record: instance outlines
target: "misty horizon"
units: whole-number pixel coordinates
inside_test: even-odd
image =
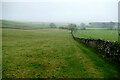
[[[55,2],[3,2],[2,7],[2,20],[18,21],[23,22],[47,22],[64,23],[80,23],[85,22],[83,23],[96,22],[117,22],[118,20],[118,10],[117,12],[118,5],[117,5],[118,3],[110,1],[111,2],[103,2],[105,1],[97,2],[98,1],[90,2],[82,2],[82,1],[78,3],[76,2],[59,2],[61,3]]]

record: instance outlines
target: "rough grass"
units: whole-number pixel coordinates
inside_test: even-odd
[[[3,74],[3,78],[118,78],[119,76],[119,74],[118,67],[113,64],[108,63],[108,62],[103,59],[92,50],[80,44],[73,40],[69,31],[63,30],[53,29],[55,30],[50,29],[32,30],[25,30],[7,29],[3,29],[3,43],[2,47],[3,57],[2,56],[3,62],[3,69],[2,67]]]
[[[48,24],[42,25],[41,24],[35,24],[35,23],[34,24],[33,23],[28,23],[28,22],[15,22],[15,21],[6,21],[6,20],[2,20],[2,21],[0,21],[0,24],[2,24],[2,28],[10,28],[10,29],[13,29],[14,28],[14,29],[27,29],[27,30],[29,29],[30,30],[30,29],[42,29],[42,28],[50,28],[50,26]],[[1,23],[2,22],[2,23]]]
[[[118,41],[118,31],[116,30],[79,30],[75,32],[74,31],[74,35],[77,37],[86,38],[88,38],[101,39],[113,41]]]
[[[0,80],[2,77],[2,29],[0,29]],[[1,26],[1,25],[0,24],[0,26]]]

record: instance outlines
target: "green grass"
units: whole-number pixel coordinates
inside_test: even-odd
[[[20,22],[10,21],[2,20],[2,23],[0,20],[0,25],[1,23],[3,28],[8,28],[21,29],[39,29],[46,28],[50,28],[50,26],[46,24],[47,25],[35,24],[34,24],[26,22]]]
[[[2,29],[0,29],[0,80],[2,77]]]
[[[109,28],[87,28],[85,29],[92,30],[101,30],[102,29],[103,30],[107,30]]]
[[[3,74],[3,78],[118,78],[120,74],[119,73],[118,67],[116,65],[109,63],[100,56],[95,52],[92,50],[86,47],[81,44],[77,43],[71,36],[70,32],[66,30],[51,29],[31,30],[8,29],[7,29],[3,29],[3,37],[2,41],[3,41],[2,49],[3,69],[2,67]]]
[[[74,31],[74,36],[82,38],[88,38],[101,39],[113,41],[118,41],[118,31],[116,30],[79,30],[75,32]]]

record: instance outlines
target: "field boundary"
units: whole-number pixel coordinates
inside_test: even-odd
[[[98,53],[104,55],[102,56],[108,60],[120,63],[120,43],[117,41],[111,42],[106,40],[96,39],[81,38],[77,37],[74,36],[72,32],[71,34],[72,36],[74,40],[75,40],[80,43],[84,43],[83,44],[92,48],[96,50]]]

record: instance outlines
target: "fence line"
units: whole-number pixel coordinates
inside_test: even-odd
[[[71,34],[72,36],[74,40],[75,40],[86,45],[87,46],[88,46],[98,51],[98,53],[103,55],[103,57],[111,61],[119,62],[120,64],[120,43],[117,41],[111,42],[106,40],[96,39],[81,38],[77,37],[74,36],[72,32]]]

